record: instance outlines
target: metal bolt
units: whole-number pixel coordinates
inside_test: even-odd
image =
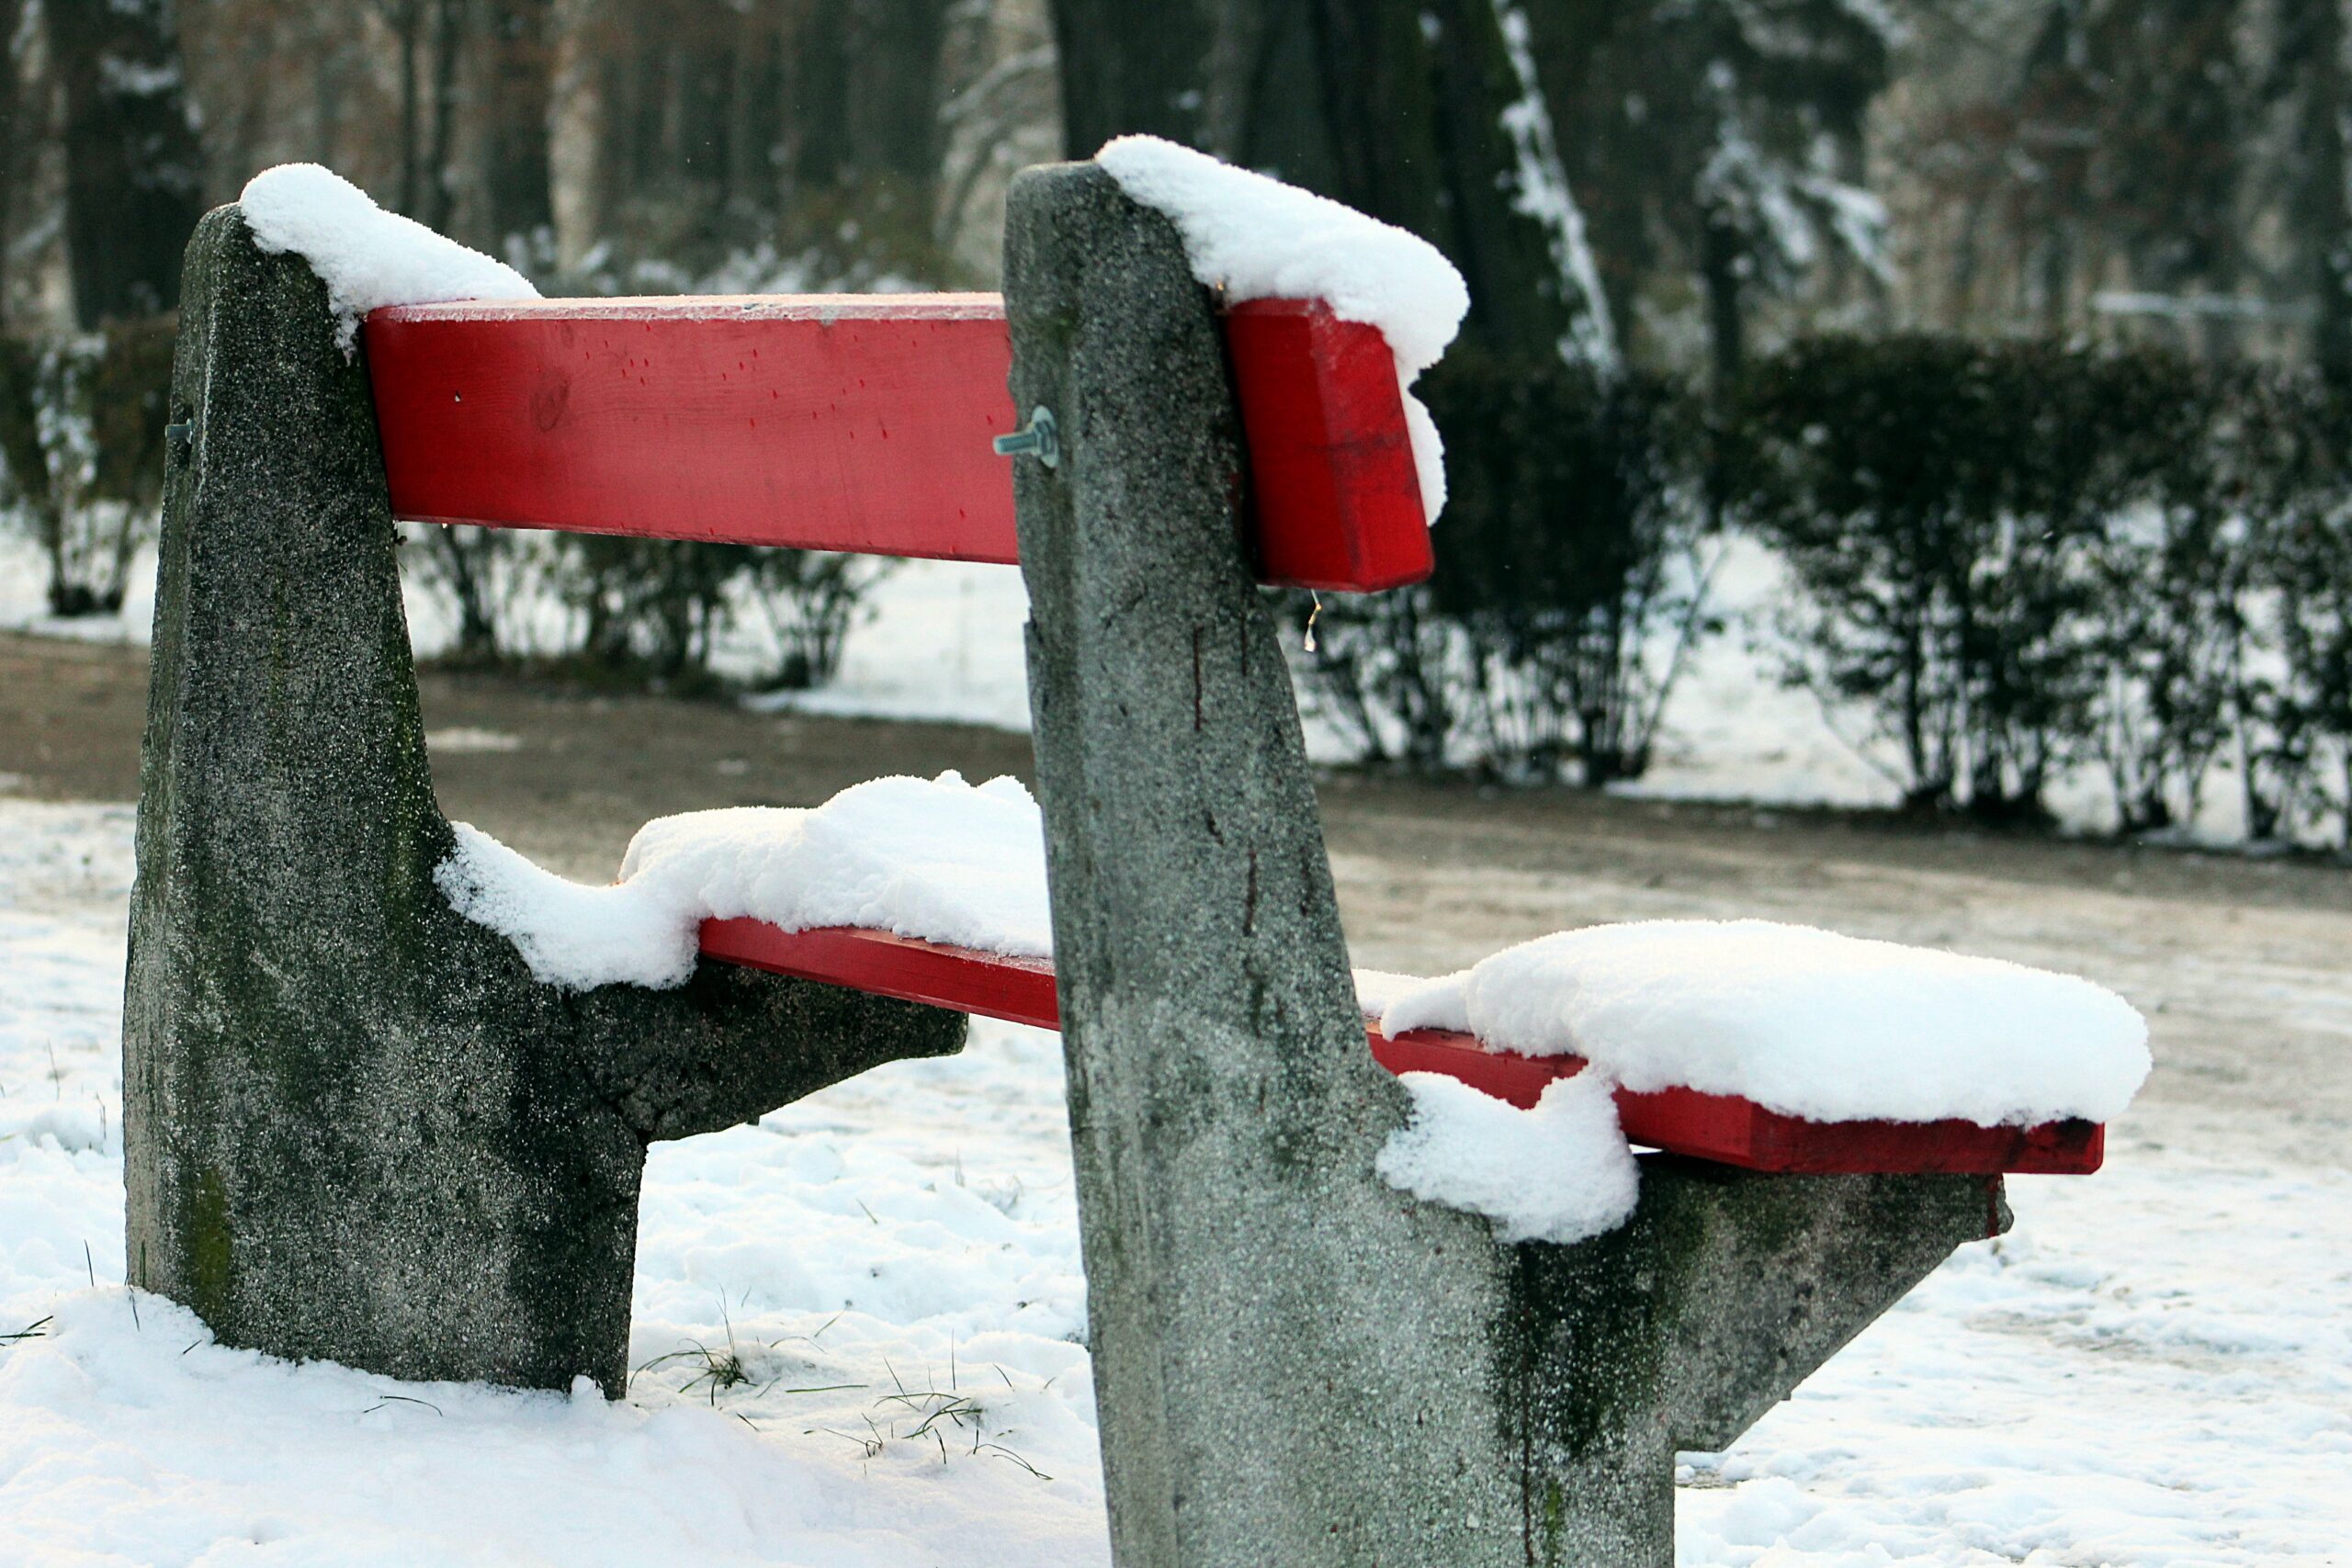
[[[1057,423],[1050,410],[1041,404],[1034,409],[1028,425],[1018,433],[994,437],[991,447],[1000,457],[1033,453],[1046,468],[1057,468],[1060,452]]]

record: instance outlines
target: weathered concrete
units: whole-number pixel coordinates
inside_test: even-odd
[[[1060,465],[1015,460],[1039,793],[1044,808],[1098,1401],[1115,1560],[1125,1568],[1256,1568],[1262,1564],[1664,1564],[1671,1562],[1673,1449],[1721,1446],[1999,1211],[1984,1181],[1963,1178],[1762,1178],[1663,1157],[1645,1161],[1642,1207],[1626,1228],[1577,1247],[1496,1245],[1483,1220],[1410,1200],[1376,1179],[1373,1157],[1404,1116],[1402,1093],[1365,1052],[1283,655],[1239,548],[1240,437],[1209,298],[1190,277],[1174,229],[1088,164],[1027,171],[1012,186],[1005,266],[1016,408],[1055,411]]]
[[[508,942],[453,914],[430,878],[452,838],[432,795],[379,447],[365,372],[337,351],[322,288],[300,257],[262,255],[232,207],[206,217],[189,247],[172,416],[195,427],[172,447],[158,590],[125,1017],[125,1134],[131,1280],[192,1305],[226,1342],[405,1375],[561,1387],[583,1372],[616,1394],[623,1389],[639,1189],[647,1142],[729,1126],[883,1062],[957,1049],[961,1016],[708,964],[680,990],[563,993],[536,983]]]

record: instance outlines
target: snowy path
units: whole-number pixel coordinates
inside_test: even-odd
[[[1701,645],[1669,705],[1649,773],[1615,791],[1629,798],[1753,801],[1769,805],[1892,806],[1900,795],[1893,782],[1848,743],[1869,735],[1866,716],[1842,709],[1832,722],[1810,694],[1781,685],[1760,629],[1789,591],[1782,570],[1764,547],[1743,537],[1733,542],[1715,577],[1714,604],[1735,628]],[[1020,573],[1000,567],[918,559],[900,563],[872,592],[834,681],[820,691],[756,697],[754,705],[787,712],[1028,728],[1028,701],[1022,630],[1027,602]],[[130,576],[128,600],[120,615],[63,622],[46,616],[39,591],[46,570],[27,541],[0,535],[0,628],[28,628],[46,637],[144,645],[153,614],[153,552],[142,551]],[[2106,831],[2112,818],[2103,781],[2092,771],[2066,774],[2053,788],[2050,804],[2063,823],[2092,832]],[[754,615],[721,633],[715,662],[720,671],[747,680],[774,666],[773,645]],[[406,604],[415,646],[425,655],[449,648],[456,631],[444,605],[412,583]],[[2210,782],[2201,829],[2218,843],[2233,842],[2242,830],[2240,799],[2226,767]],[[524,648],[562,646],[564,612],[543,594],[514,629]],[[1309,700],[1304,715],[1308,751],[1319,761],[1345,761],[1351,750]]]
[[[982,1025],[963,1059],[888,1067],[741,1130],[656,1150],[647,1179],[633,1361],[735,1345],[750,1382],[715,1389],[699,1356],[664,1359],[638,1377],[629,1404],[399,1382],[325,1365],[294,1368],[217,1347],[185,1312],[121,1290],[119,987],[131,818],[124,807],[0,806],[0,1337],[48,1317],[38,1335],[0,1344],[0,1565],[34,1564],[1046,1564],[1105,1560],[1057,1046],[1034,1032]],[[2352,1175],[2315,1166],[2205,1163],[2127,1130],[2099,1178],[2017,1182],[2018,1231],[1998,1245],[1969,1248],[1724,1456],[1690,1456],[1680,1510],[1685,1563],[2352,1563],[2352,1497],[2341,1484],[2352,1433]],[[2213,962],[2271,987],[2307,984],[2248,953]]]

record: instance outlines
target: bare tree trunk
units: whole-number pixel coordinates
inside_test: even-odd
[[[754,6],[739,21],[731,51],[725,184],[729,211],[771,213],[780,209],[780,194],[776,160],[780,114],[784,106],[779,56],[782,43],[778,19],[773,8]]]
[[[1117,133],[1145,132],[1198,146],[1334,197],[1431,240],[1464,272],[1474,303],[1465,335],[1507,356],[1550,355],[1569,333],[1575,316],[1544,219],[1521,187],[1528,172],[1504,120],[1523,96],[1495,0],[1321,0],[1288,6],[1260,0],[1182,0],[1156,11],[1151,27],[1137,26],[1125,0],[1053,0],[1069,152],[1084,157]]]
[[[1708,220],[1702,232],[1701,273],[1706,295],[1713,373],[1718,392],[1728,392],[1737,384],[1744,368],[1746,354],[1746,316],[1739,266],[1743,249],[1739,235],[1724,220]]]
[[[188,115],[180,54],[167,0],[52,1],[40,9],[65,105],[66,235],[76,318],[85,329],[110,318],[151,314],[176,304],[181,252],[201,210],[201,155]]]
[[[2288,25],[2305,74],[2299,128],[2303,177],[2297,194],[2304,247],[2315,299],[2312,356],[2326,378],[2338,387],[2352,385],[2352,192],[2347,192],[2346,29],[2342,0],[2293,0]]]
[[[397,206],[401,214],[414,215],[422,196],[421,129],[422,109],[419,62],[423,20],[423,0],[399,0],[382,10],[383,20],[395,36],[398,54],[398,95],[400,164]]]
[[[492,87],[487,110],[484,237],[495,251],[503,251],[510,240],[551,229],[553,220],[548,148],[553,53],[551,45],[550,0],[492,0],[489,12],[492,51]]]
[[[549,191],[559,265],[568,271],[580,269],[605,232],[612,179],[608,62],[616,45],[609,0],[560,0],[555,14],[551,67],[549,139]]]
[[[797,16],[788,50],[791,69],[787,90],[791,126],[791,170],[797,186],[828,188],[839,180],[853,162],[846,135],[848,81],[846,0],[811,0]]]
[[[1210,11],[1216,0],[1172,0],[1156,8],[1149,26],[1138,26],[1129,0],[1052,0],[1052,19],[1061,67],[1066,149],[1071,157],[1088,157],[1111,137],[1125,133],[1151,134],[1195,146],[1203,140],[1202,107],[1211,96],[1206,80],[1209,52],[1218,27]],[[1261,8],[1258,0],[1236,0],[1227,10],[1249,13]],[[1220,147],[1228,156],[1238,155],[1238,147]],[[1230,98],[1230,91],[1219,90],[1219,100]]]
[[[926,194],[938,171],[940,142],[940,63],[946,9],[944,0],[847,0],[850,90],[845,107],[845,129],[853,158],[865,171],[885,174]]]
[[[462,31],[463,0],[434,0],[433,62],[433,108],[430,131],[423,153],[425,167],[419,220],[428,227],[447,231],[454,202],[449,184],[451,150],[455,132],[456,81]]]
[[[22,17],[23,0],[0,0],[0,321],[5,321],[7,305],[7,265],[13,236],[13,219],[20,152],[30,142],[29,130],[19,122],[25,111],[18,78],[19,66],[14,46]]]

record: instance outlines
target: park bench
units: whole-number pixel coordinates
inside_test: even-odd
[[[1377,592],[1425,577],[1430,550],[1393,361],[1377,332],[1306,300],[1216,308],[1168,221],[1085,164],[1025,173],[1011,197],[1004,302],[984,296],[460,303],[378,310],[354,363],[302,259],[259,250],[233,207],[209,215],[190,248],[178,366],[126,1010],[126,1133],[132,1280],[190,1303],[228,1341],[412,1375],[622,1389],[638,1184],[647,1142],[728,1126],[884,1061],[956,1050],[968,1012],[1064,1030],[1114,1552],[1123,1564],[1670,1562],[1674,1450],[1722,1448],[1959,1245],[2005,1227],[2000,1173],[2095,1169],[2101,1128],[1806,1122],[1687,1089],[1617,1096],[1627,1136],[1651,1148],[1634,1219],[1579,1246],[1498,1245],[1477,1218],[1410,1199],[1373,1177],[1372,1156],[1403,1114],[1390,1071],[1442,1071],[1522,1107],[1579,1062],[1489,1052],[1465,1034],[1368,1031],[1353,999],[1287,670],[1258,583]],[[710,920],[694,978],[674,991],[539,985],[502,939],[452,912],[432,880],[452,837],[432,797],[396,571],[394,516],[1019,564],[1029,582],[1032,696],[1057,959],[1014,959],[871,931]]]
[[[1012,340],[996,295],[899,295],[462,302],[383,308],[366,321],[368,370],[393,515],[416,522],[581,532],[1018,565],[1012,479],[997,444],[1012,434]],[[1246,555],[1266,585],[1363,592],[1398,588],[1428,578],[1434,563],[1392,354],[1375,327],[1338,319],[1318,300],[1247,300],[1219,315],[1250,467]],[[1991,1128],[1970,1122],[1804,1122],[1732,1097],[1677,1089],[1618,1094],[1621,1121],[1636,1144],[1749,1168],[1792,1172],[2089,1173],[2100,1164],[2104,1129],[2084,1121]],[[1059,1027],[1052,964],[853,928],[787,931],[754,919],[707,921],[701,951],[714,959],[1041,1028]],[[1391,1071],[1439,1071],[1524,1108],[1581,1060],[1510,1055],[1453,1032],[1419,1029],[1394,1039],[1369,1029],[1372,1054]]]

